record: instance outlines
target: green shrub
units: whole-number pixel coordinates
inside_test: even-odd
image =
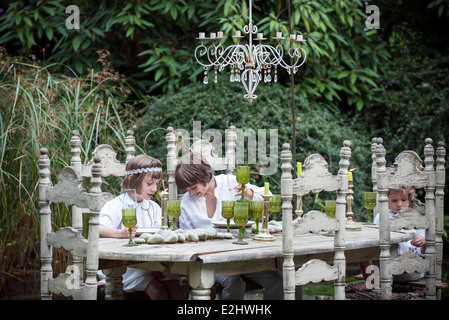
[[[200,31],[209,32],[223,31],[227,40],[225,46],[233,43],[231,36],[249,23],[248,1],[220,0],[213,3],[208,0],[186,1],[182,0],[120,1],[81,1],[77,3],[80,14],[79,29],[66,29],[66,20],[71,15],[64,10],[73,2],[52,0],[46,1],[39,0],[26,4],[21,1],[11,1],[0,17],[0,45],[8,45],[9,50],[25,53],[31,52],[42,59],[68,65],[80,75],[96,61],[96,50],[110,50],[114,68],[127,75],[127,80],[140,96],[146,93],[159,94],[176,90],[189,83],[198,81],[204,69],[195,61],[193,53],[198,43],[195,39]],[[385,49],[386,43],[375,30],[364,32],[365,6],[361,0],[331,2],[324,0],[305,2],[298,0],[291,1],[291,33],[289,29],[289,10],[285,1],[269,0],[253,4],[253,22],[272,44],[277,44],[271,39],[279,32],[288,37],[289,33],[304,34],[307,62],[298,73],[303,80],[300,94],[335,108],[343,101],[354,109],[361,110],[365,104],[375,98],[373,88],[377,87],[375,82],[378,76],[377,65],[388,59],[388,53]],[[279,72],[279,80],[288,84],[289,76],[284,72]],[[288,50],[289,42],[285,41],[282,49]]]

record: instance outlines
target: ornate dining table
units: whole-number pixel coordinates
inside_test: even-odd
[[[282,271],[283,254],[282,247],[282,233],[274,234],[275,241],[267,242],[257,241],[250,238],[245,239],[248,245],[239,245],[233,244],[234,239],[217,239],[194,242],[190,242],[167,244],[142,244],[132,247],[126,247],[127,239],[100,238],[99,245],[99,267],[106,276],[106,299],[123,299],[122,274],[126,271],[126,267],[131,267],[179,274],[187,277],[191,289],[190,296],[192,300],[205,300],[210,299],[210,294],[216,276],[276,270]],[[347,230],[345,240],[345,254],[347,263],[378,259],[379,253],[379,232],[377,226],[361,225],[361,230],[355,231]],[[310,260],[316,258],[332,262],[334,254],[333,236],[323,234],[298,235],[294,237],[294,260],[297,267]],[[413,232],[404,231],[402,232],[391,232],[392,252],[397,251],[397,243],[413,239]]]

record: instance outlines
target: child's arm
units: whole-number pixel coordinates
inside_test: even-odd
[[[99,233],[100,237],[111,238],[127,238],[129,237],[129,233],[128,228],[118,229],[114,229],[106,227],[105,226],[100,224],[99,227]],[[132,236],[134,237],[136,233],[136,231],[138,227],[136,226],[132,228]]]

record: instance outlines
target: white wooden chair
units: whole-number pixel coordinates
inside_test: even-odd
[[[436,151],[437,159],[436,157],[435,180],[435,204],[436,224],[435,222],[436,230],[436,241],[435,245],[436,249],[436,279],[437,283],[441,283],[442,279],[443,246],[444,218],[444,191],[446,179],[445,164],[445,159],[446,153],[445,144],[443,141],[439,141]],[[437,299],[441,299],[441,290],[439,287],[437,290]],[[445,285],[447,288],[447,283]]]
[[[230,128],[226,130],[225,141],[225,157],[220,157],[219,154],[211,142],[203,139],[197,140],[187,149],[186,146],[185,141],[178,141],[173,128],[168,126],[166,135],[167,151],[167,168],[169,191],[169,200],[179,199],[183,195],[178,195],[178,192],[174,176],[176,167],[178,160],[178,154],[181,149],[184,152],[198,152],[203,155],[214,170],[215,171],[224,171],[227,173],[232,173],[236,167],[236,151],[237,131],[235,126],[230,126]],[[250,281],[246,281],[246,291],[250,291],[254,289],[260,289],[261,287],[257,284]]]
[[[320,154],[313,154],[306,158],[302,167],[302,173],[297,179],[292,179],[292,157],[289,144],[285,143],[281,154],[282,164],[281,191],[282,197],[283,227],[283,270],[284,298],[290,300],[295,298],[295,286],[301,286],[311,282],[329,281],[334,280],[334,298],[338,300],[345,300],[345,279],[346,275],[345,242],[346,197],[348,190],[348,174],[349,160],[351,156],[350,142],[345,140],[340,152],[339,173],[333,176],[329,171],[327,161]],[[295,235],[310,233],[319,233],[333,230],[335,252],[333,265],[329,265],[324,261],[317,259],[310,260],[295,271],[293,239]],[[317,193],[322,191],[337,191],[337,205],[335,219],[328,217],[325,213],[315,210],[311,211],[292,222],[292,195],[305,195],[311,193]]]
[[[227,174],[228,172],[232,173],[236,166],[236,145],[237,135],[235,126],[231,126],[226,132],[225,141],[225,157],[219,157],[219,154],[211,142],[207,140],[196,140],[187,150],[193,152],[199,152],[203,155],[214,170],[215,171],[220,171],[225,170]],[[178,198],[178,192],[174,176],[177,163],[179,150],[183,150],[182,140],[179,144],[176,138],[174,130],[172,127],[168,127],[166,136],[167,150],[167,167],[169,194],[169,200],[174,200]]]
[[[434,151],[431,138],[425,139],[424,158],[425,167],[423,167],[421,158],[413,151],[403,151],[395,159],[394,164],[390,167],[386,167],[385,152],[382,139],[378,139],[375,149],[377,169],[378,206],[379,214],[380,271],[381,299],[392,299],[392,277],[403,273],[426,272],[426,299],[432,300],[436,298],[436,249],[435,245],[436,239],[436,201],[435,197],[436,177],[434,166]],[[398,231],[404,229],[426,229],[426,244],[425,259],[413,252],[407,252],[395,259],[391,259],[390,250],[390,231]],[[387,194],[389,189],[400,189],[403,188],[425,189],[425,211],[416,206],[409,206],[412,208],[403,211],[396,219],[389,219]],[[442,187],[444,187],[444,172],[440,169],[444,159],[444,145],[440,144],[438,165],[439,165],[438,179],[439,183],[438,210],[442,210]]]
[[[443,238],[444,222],[444,198],[445,176],[445,169],[444,167],[446,151],[444,142],[440,141],[436,152],[437,155],[435,173],[435,184],[434,188],[435,192],[435,221],[434,225],[435,229],[435,233],[436,267],[436,277],[437,299],[441,299],[441,289],[447,287],[447,283],[442,283]],[[383,144],[383,139],[379,137],[372,139],[373,143],[372,146],[373,158],[372,171],[373,191],[378,193],[378,185],[377,181],[378,177],[377,172],[377,161],[376,147]],[[412,151],[403,151],[396,159],[393,168],[397,168],[400,161],[404,162],[405,154],[410,154],[409,159],[415,159],[416,165],[422,172],[422,161],[418,155]],[[424,216],[425,214],[426,206],[422,202],[415,198],[409,206]],[[429,154],[428,157],[429,166],[431,164],[433,169],[433,154],[430,156],[432,139],[427,138],[426,142]],[[407,285],[420,287],[424,286],[423,281],[411,281],[403,283]],[[378,208],[377,205],[373,212],[378,212]],[[389,171],[394,169],[388,168]],[[429,167],[428,171],[431,172]],[[377,198],[379,200],[379,194]]]
[[[64,168],[58,176],[58,182],[55,186],[51,186],[50,175],[50,162],[47,149],[42,147],[39,162],[39,173],[40,177],[39,190],[39,196],[41,220],[41,299],[50,299],[53,293],[61,293],[67,296],[71,296],[75,299],[96,299],[97,293],[98,245],[99,234],[98,229],[98,219],[99,213],[104,203],[114,196],[101,192],[101,173],[100,158],[95,156],[95,162],[92,168],[92,186],[90,192],[86,192],[82,185],[82,179],[77,170],[71,166]],[[89,209],[89,227],[87,240],[83,237],[80,231],[73,227],[65,227],[54,232],[52,231],[51,210],[50,203],[61,203]],[[57,277],[53,279],[52,260],[52,248],[63,248],[74,253],[75,257],[82,257],[86,259],[86,280],[81,282],[83,270],[75,266],[70,270],[74,273],[62,273]]]
[[[42,147],[39,162],[39,173],[40,177],[39,188],[39,196],[41,219],[41,299],[50,299],[53,293],[61,293],[67,296],[71,296],[75,299],[96,299],[97,295],[98,243],[99,234],[98,229],[98,218],[100,210],[106,201],[111,199],[115,196],[101,191],[102,177],[125,175],[125,164],[119,162],[116,158],[117,154],[111,146],[104,144],[100,145],[93,151],[91,160],[86,164],[82,164],[81,157],[81,143],[78,131],[73,130],[71,140],[71,159],[70,166],[64,168],[58,176],[58,182],[55,186],[51,186],[50,173],[50,162],[47,149]],[[52,227],[50,203],[62,203],[72,207],[71,225],[53,232]],[[72,273],[61,273],[58,277],[53,278],[52,262],[53,248],[65,248],[72,253],[73,265],[68,269]],[[126,162],[134,156],[135,148],[135,141],[133,133],[130,129],[125,142],[126,148]],[[83,214],[89,214],[89,222],[88,239],[83,238]],[[91,180],[91,191],[86,193],[83,183],[84,178]],[[83,280],[84,262],[86,266],[86,281]]]

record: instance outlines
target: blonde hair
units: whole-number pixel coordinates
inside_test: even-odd
[[[149,174],[152,179],[157,179],[161,180],[163,175],[162,171],[153,171],[149,172],[135,173],[126,176],[122,183],[122,189],[136,189],[136,193],[140,193],[140,190],[142,182]],[[142,154],[132,158],[126,165],[126,171],[149,168],[162,168],[162,164],[159,160],[144,154]]]
[[[206,185],[213,177],[214,171],[202,154],[197,152],[190,152],[181,158],[178,162],[175,171],[175,181],[177,186],[181,189],[186,190],[186,189],[194,186],[199,183]]]
[[[387,194],[387,198],[388,197],[393,194],[401,193],[402,195],[406,195],[411,206],[413,202],[416,197],[415,190],[412,188],[404,188],[400,189],[389,189]]]

